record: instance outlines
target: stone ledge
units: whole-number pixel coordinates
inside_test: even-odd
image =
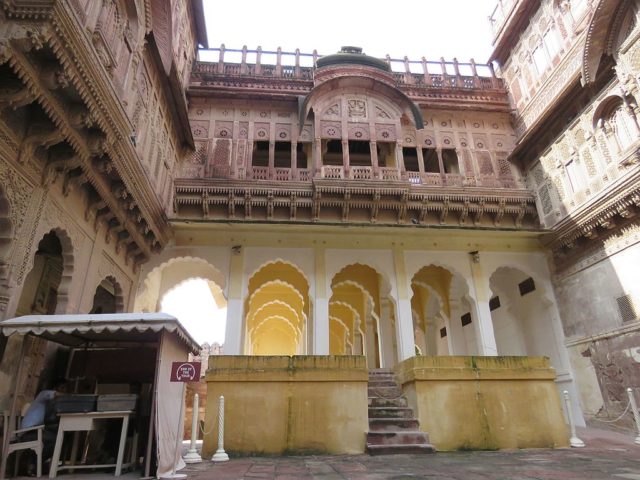
[[[529,357],[507,356],[486,357],[468,356],[439,356],[435,357],[419,356],[405,360],[396,367],[396,372],[399,382],[403,384],[415,381],[439,381],[448,380],[465,381],[488,380],[554,380],[557,372],[550,366],[548,357]]]
[[[344,382],[368,382],[368,373],[365,356],[210,356],[206,376],[206,382]]]

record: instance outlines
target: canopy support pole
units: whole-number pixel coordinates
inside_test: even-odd
[[[160,336],[160,340],[157,345],[154,381],[152,391],[151,409],[147,441],[147,446],[145,456],[145,467],[143,479],[151,478],[150,475],[150,467],[151,453],[153,441],[153,437],[156,433],[155,430],[156,414],[157,416],[156,408],[157,394],[160,359],[162,348],[164,333],[163,331]]]

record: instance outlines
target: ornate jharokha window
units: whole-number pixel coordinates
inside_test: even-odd
[[[556,29],[552,26],[543,34],[537,47],[533,50],[532,55],[533,61],[538,75],[542,75],[552,63],[554,59],[560,50],[560,41]]]
[[[612,113],[608,120],[614,136],[619,148],[620,152],[624,151],[633,143],[636,138],[635,134],[637,130],[633,124],[633,121],[623,104],[619,105]]]
[[[578,158],[574,157],[565,164],[565,170],[567,178],[567,183],[571,192],[575,194],[576,193],[584,188],[586,184],[586,176],[583,168]]]

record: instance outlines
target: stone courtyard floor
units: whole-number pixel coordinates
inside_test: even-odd
[[[232,458],[229,462],[214,464],[208,461],[188,467],[180,472],[188,474],[188,479],[201,480],[242,480],[257,479],[290,480],[341,480],[345,479],[396,480],[426,479],[431,480],[468,480],[597,479],[617,479],[640,480],[640,445],[633,444],[633,437],[600,430],[580,429],[578,434],[587,444],[586,448],[546,450],[538,449],[489,452],[440,452],[433,455],[398,455],[370,457],[366,455],[278,457],[256,457]]]

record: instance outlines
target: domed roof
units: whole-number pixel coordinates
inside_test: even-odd
[[[384,61],[380,59],[366,55],[362,52],[362,48],[350,46],[343,46],[340,52],[334,54],[321,57],[317,60],[316,64],[317,68],[338,65],[359,65],[371,67],[387,72],[390,72],[390,66]]]

